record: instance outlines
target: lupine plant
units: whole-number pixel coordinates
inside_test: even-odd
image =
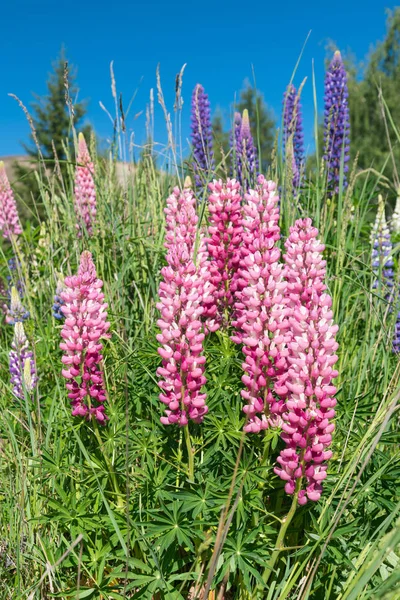
[[[65,317],[64,325],[61,334],[63,341],[59,346],[64,352],[62,359],[63,368],[61,373],[67,381],[66,385],[71,402],[73,415],[90,419],[94,418],[101,424],[106,423],[107,417],[104,404],[107,398],[101,366],[102,358],[102,338],[107,338],[110,324],[107,320],[107,305],[104,301],[104,295],[101,290],[103,283],[97,276],[95,266],[90,252],[86,251],[81,254],[80,264],[77,275],[65,277],[65,289],[60,295],[63,302],[61,309]]]
[[[380,258],[372,264],[370,233],[377,196],[387,181],[370,170],[350,176],[345,194],[337,196],[341,166],[335,166],[328,186],[323,168],[301,179],[302,202],[294,202],[277,151],[266,176],[246,173],[243,184],[223,167],[210,188],[192,186],[187,177],[185,156],[177,167],[173,116],[179,136],[180,110],[169,111],[165,100],[169,134],[168,169],[143,156],[121,182],[117,179],[120,166],[112,154],[92,156],[93,169],[70,153],[67,143],[65,169],[39,159],[31,214],[38,217],[21,220],[23,234],[1,239],[0,277],[20,293],[14,304],[14,326],[0,323],[0,598],[40,600],[57,597],[114,600],[396,600],[399,596],[399,499],[400,431],[398,425],[400,378],[398,356],[392,349],[399,256],[395,230],[391,244],[381,220],[374,231]],[[96,173],[96,214],[76,203],[75,168],[87,169],[89,196]],[[114,141],[124,157],[129,117],[116,102]],[[238,140],[247,119],[238,115],[233,136]],[[65,274],[65,289],[55,288],[59,272]],[[388,207],[393,190],[385,187]],[[382,280],[392,273],[392,288]],[[7,265],[14,256],[14,271]],[[204,174],[203,185],[213,177]]]
[[[211,120],[210,105],[208,97],[202,85],[198,84],[193,89],[191,111],[191,135],[193,150],[193,167],[196,187],[201,190],[205,187],[205,184],[210,177],[214,167]]]
[[[12,236],[16,236],[22,233],[22,230],[16,204],[15,198],[5,170],[4,162],[0,160],[0,229],[4,238],[10,239]]]
[[[336,51],[325,76],[324,115],[324,156],[327,172],[327,187],[330,195],[338,193],[342,172],[343,187],[347,187],[347,178],[350,144],[350,123],[349,118],[348,95],[347,75],[340,52]]]
[[[305,157],[304,150],[304,138],[301,105],[299,94],[293,84],[290,84],[285,93],[283,103],[284,108],[283,125],[283,142],[284,150],[287,154],[291,143],[293,150],[292,162],[293,180],[293,184],[294,192],[296,193],[300,184],[301,175],[304,170]]]
[[[11,345],[12,349],[9,354],[9,367],[13,391],[16,397],[20,399],[24,399],[24,389],[30,395],[37,384],[36,370],[33,353],[29,347],[28,339],[27,339],[22,322],[19,321],[15,323],[13,340]]]
[[[80,236],[84,229],[89,236],[93,234],[93,227],[95,223],[97,210],[96,205],[96,193],[94,179],[94,166],[90,156],[84,136],[80,133],[78,139],[78,146],[77,163],[75,175],[75,190],[74,188],[75,207],[78,221],[76,225]]]

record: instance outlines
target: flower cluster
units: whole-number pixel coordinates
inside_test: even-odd
[[[5,169],[4,162],[0,161],[0,229],[3,233],[3,238],[9,238],[13,235],[17,235],[22,233],[22,230],[17,210],[17,208],[13,192],[10,185]]]
[[[78,139],[78,148],[77,163],[75,175],[75,206],[78,219],[77,227],[79,231],[79,235],[82,235],[82,230],[84,227],[89,236],[93,234],[93,227],[96,217],[96,193],[94,181],[94,166],[91,160],[85,139],[81,132]]]
[[[102,372],[99,366],[102,360],[102,345],[101,338],[109,337],[108,331],[110,324],[107,320],[107,305],[104,301],[104,295],[101,291],[103,283],[97,276],[95,266],[90,252],[84,251],[81,256],[79,269],[77,275],[65,278],[65,289],[60,295],[64,303],[61,309],[66,318],[61,333],[63,340],[59,347],[64,351],[62,362],[64,366],[61,374],[68,380],[66,385],[73,409],[71,414],[89,419],[94,418],[103,425],[108,418],[105,413],[106,392]]]
[[[243,227],[243,242],[239,273],[239,287],[236,293],[235,309],[238,316],[235,323],[236,332],[232,339],[237,343],[242,343],[246,358],[243,364],[244,373],[242,380],[247,388],[240,393],[246,402],[244,410],[247,416],[245,431],[256,433],[277,423],[283,409],[283,402],[274,386],[278,376],[286,366],[286,353],[285,344],[287,324],[284,293],[286,288],[283,265],[279,263],[280,251],[275,245],[280,236],[278,198],[275,183],[259,175],[257,188],[248,192],[245,196]]]
[[[162,365],[156,372],[162,378],[158,383],[162,391],[159,396],[161,402],[166,405],[165,416],[160,419],[164,425],[177,423],[181,426],[187,425],[189,419],[200,424],[208,410],[205,400],[207,395],[200,390],[206,382],[204,374],[205,357],[203,355],[204,326],[202,322],[204,315],[204,308],[203,304],[204,290],[203,280],[194,261],[194,245],[196,236],[192,232],[197,223],[197,218],[194,207],[195,200],[190,190],[179,191],[176,187],[167,201],[166,215],[167,225],[166,243],[167,251],[166,259],[168,264],[161,270],[162,280],[159,287],[159,302],[157,306],[160,312],[160,318],[157,323],[162,331],[156,337],[161,346],[158,351],[162,359]]]
[[[328,190],[331,195],[339,192],[340,170],[341,164],[343,159],[343,186],[347,187],[347,178],[350,143],[349,136],[350,130],[347,77],[346,71],[339,51],[336,51],[325,77],[325,92],[324,99],[325,103],[324,116],[324,147],[325,151],[324,158],[327,168],[327,174]]]
[[[300,98],[295,88],[291,83],[288,87],[285,93],[283,102],[284,106],[283,129],[284,129],[283,140],[285,151],[287,152],[290,139],[293,149],[292,165],[293,177],[293,187],[296,192],[300,184],[300,177],[304,167],[304,139]]]
[[[192,96],[191,115],[191,123],[193,154],[194,160],[193,165],[195,176],[196,187],[202,189],[210,174],[214,167],[212,140],[212,133],[210,111],[210,105],[208,96],[201,85],[197,84],[194,89]]]
[[[240,258],[240,249],[242,229],[240,183],[234,179],[229,179],[225,182],[215,180],[209,184],[210,193],[209,200],[209,230],[208,251],[210,258],[210,264],[211,282],[215,288],[214,299],[220,321],[228,322],[228,309],[233,306],[236,286],[236,276]]]
[[[275,471],[285,482],[285,491],[289,494],[297,493],[299,504],[319,500],[322,490],[321,482],[326,478],[327,462],[333,453],[328,449],[332,438],[336,388],[331,382],[339,374],[332,368],[337,360],[336,351],[338,347],[335,337],[338,327],[333,323],[332,302],[324,283],[326,264],[322,257],[324,247],[317,238],[318,230],[312,226],[311,219],[297,220],[285,244],[286,250],[285,259],[289,301],[288,358],[288,367],[277,383],[281,393],[286,393],[285,410],[283,414],[282,437],[287,447],[281,451]]]
[[[16,397],[24,399],[24,387],[28,394],[31,394],[37,383],[36,369],[32,351],[30,350],[27,338],[25,334],[22,322],[16,322],[14,329],[14,337],[11,345],[12,349],[9,354],[9,365],[11,380],[13,387],[13,391]]]

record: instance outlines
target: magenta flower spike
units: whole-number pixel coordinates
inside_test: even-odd
[[[279,466],[273,470],[286,482],[285,490],[289,495],[298,492],[298,503],[304,505],[308,500],[319,501],[322,491],[322,481],[326,478],[327,467],[326,463],[333,454],[328,448],[332,438],[336,388],[331,382],[339,373],[332,368],[338,359],[336,352],[338,346],[335,337],[339,327],[333,323],[332,301],[323,282],[326,272],[326,263],[321,256],[325,246],[317,239],[318,230],[312,226],[311,218],[296,221],[285,244],[286,250],[285,259],[290,315],[288,368],[279,381],[280,392],[287,393],[285,412],[283,416],[282,437],[287,446],[278,457]]]
[[[3,237],[8,239],[13,235],[18,235],[22,233],[22,229],[13,192],[8,179],[5,169],[4,162],[0,160],[0,229],[3,233]]]
[[[97,278],[95,266],[90,252],[84,251],[81,256],[80,265],[77,275],[64,278],[65,290],[60,293],[63,304],[61,309],[65,317],[64,325],[61,334],[64,341],[59,346],[64,352],[62,362],[64,366],[62,374],[67,380],[66,386],[69,392],[68,396],[71,400],[73,416],[83,417],[89,420],[95,418],[100,424],[104,424],[108,418],[105,413],[106,392],[100,365],[102,358],[102,344],[101,339],[111,337],[107,334],[110,324],[107,320],[107,305],[104,301],[104,295],[101,291],[104,282]]]
[[[78,140],[78,148],[77,163],[75,175],[75,207],[78,220],[77,227],[79,231],[79,235],[82,235],[82,229],[85,228],[90,237],[93,233],[93,227],[96,217],[96,193],[94,181],[94,166],[91,160],[85,139],[82,133],[79,133]]]
[[[240,187],[239,182],[234,179],[227,179],[226,183],[216,179],[208,185],[211,192],[209,198],[209,230],[208,251],[210,259],[211,282],[215,288],[214,296],[219,320],[227,325],[229,309],[234,305],[234,294],[236,287],[237,270],[239,266],[240,254],[240,247],[242,239],[242,217]]]
[[[236,316],[234,342],[243,344],[243,352],[246,358],[242,366],[245,373],[241,379],[246,387],[241,394],[246,403],[243,410],[248,417],[244,429],[247,432],[257,433],[281,422],[280,416],[283,412],[284,402],[275,388],[277,377],[285,370],[287,351],[285,345],[288,324],[285,294],[286,284],[284,277],[284,266],[279,263],[280,251],[275,245],[280,236],[278,198],[275,183],[259,175],[257,188],[245,194],[242,257],[240,263],[238,287],[235,306]]]
[[[200,242],[200,267],[195,266],[194,257],[196,234],[194,229],[197,224],[197,217],[194,210],[195,198],[189,189],[181,192],[176,188],[167,200],[167,231],[166,238],[167,254],[166,259],[168,264],[161,270],[162,280],[159,287],[159,302],[157,306],[161,314],[157,324],[162,331],[156,337],[161,346],[157,349],[162,359],[162,366],[157,369],[157,374],[161,379],[158,384],[162,391],[159,396],[161,402],[166,405],[165,416],[161,417],[161,423],[165,425],[172,424],[187,425],[190,419],[200,424],[208,410],[206,403],[206,394],[200,391],[206,382],[204,374],[205,357],[203,355],[203,341],[205,336],[204,315],[204,300],[206,283],[208,288],[207,295],[211,294],[209,282],[203,280],[202,272],[205,268],[205,256],[202,242]]]

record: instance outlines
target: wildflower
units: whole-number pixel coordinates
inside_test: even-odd
[[[62,306],[64,305],[64,301],[61,296],[61,294],[65,289],[64,279],[60,277],[57,282],[56,291],[54,298],[54,302],[52,308],[52,313],[54,318],[58,320],[63,320],[65,317],[62,310]]]
[[[9,324],[14,325],[18,322],[22,322],[28,319],[30,315],[29,311],[26,310],[22,303],[17,289],[13,286],[11,289],[11,294],[10,307],[7,313],[6,318],[6,322]]]
[[[212,133],[210,113],[210,105],[207,93],[204,90],[203,86],[197,84],[194,89],[192,97],[191,116],[192,141],[194,161],[193,165],[195,176],[196,187],[202,189],[205,181],[209,178],[211,172],[214,168],[214,164],[212,142]]]
[[[93,234],[93,227],[96,216],[96,193],[94,181],[94,166],[91,160],[85,139],[81,132],[78,139],[78,148],[77,163],[75,175],[75,208],[78,218],[78,222],[77,227],[81,236],[83,227],[89,236]]]
[[[240,249],[242,229],[240,186],[239,182],[234,179],[228,179],[225,183],[219,180],[209,184],[210,193],[209,200],[209,233],[208,250],[211,260],[210,265],[211,281],[215,288],[214,299],[220,320],[227,322],[229,308],[234,304],[235,280],[240,258]]]
[[[14,329],[14,337],[11,345],[12,349],[9,354],[9,366],[11,378],[11,382],[15,396],[21,399],[24,399],[24,385],[28,394],[31,394],[37,383],[36,370],[32,352],[29,348],[29,344],[25,334],[22,322],[16,322]]]
[[[13,235],[17,235],[22,233],[22,230],[19,218],[16,204],[13,192],[10,185],[5,169],[4,162],[0,160],[0,229],[3,233],[3,238],[9,238]]]
[[[69,392],[68,396],[71,400],[73,416],[79,416],[88,419],[95,418],[100,424],[104,424],[108,418],[105,413],[106,392],[102,372],[99,366],[102,360],[102,344],[101,339],[109,337],[108,331],[110,324],[107,320],[107,305],[104,301],[104,295],[101,291],[103,283],[97,276],[91,253],[84,250],[81,256],[79,269],[77,275],[65,278],[65,289],[60,295],[64,303],[61,309],[66,318],[61,333],[63,340],[59,347],[64,351],[62,362],[65,367],[62,371],[62,375],[67,379],[66,387]]]
[[[286,366],[285,333],[287,329],[284,270],[283,265],[279,263],[280,251],[275,245],[280,236],[278,198],[275,183],[259,175],[257,179],[258,183],[255,190],[250,190],[245,196],[243,227],[243,245],[239,273],[239,287],[236,293],[236,320],[234,324],[237,330],[232,338],[237,343],[242,343],[246,359],[242,366],[245,373],[241,380],[247,388],[240,393],[246,402],[244,411],[248,417],[244,431],[256,433],[280,422],[279,418],[283,409],[283,401],[275,388],[277,377]]]
[[[258,162],[257,151],[254,144],[251,132],[248,110],[245,109],[242,115],[240,125],[240,134],[236,129],[236,122],[235,125],[235,132],[234,132],[236,144],[237,177],[241,185],[247,188],[253,180],[258,168]]]
[[[160,422],[166,425],[175,423],[181,426],[187,425],[189,418],[199,424],[208,410],[205,402],[206,394],[201,392],[201,388],[206,382],[204,371],[203,341],[205,336],[202,320],[204,311],[203,300],[204,292],[202,279],[194,261],[194,241],[191,232],[197,218],[194,211],[195,200],[192,193],[181,193],[176,189],[167,200],[167,233],[166,238],[167,254],[166,259],[168,264],[161,270],[162,280],[159,287],[159,301],[157,305],[161,318],[157,322],[162,332],[156,336],[161,346],[158,351],[162,359],[162,366],[157,369],[157,375],[163,378],[158,382],[161,389],[160,401],[166,405],[165,415]]]
[[[325,85],[324,138],[325,152],[324,159],[327,166],[327,174],[328,194],[339,193],[340,169],[343,155],[343,187],[347,187],[347,181],[346,174],[348,171],[349,151],[350,145],[349,137],[350,129],[348,99],[347,74],[339,51],[336,51],[325,77]]]
[[[381,284],[385,290],[387,299],[389,300],[391,290],[394,284],[394,275],[393,268],[394,264],[392,256],[392,246],[389,228],[386,221],[384,204],[382,196],[379,195],[377,215],[371,233],[372,257],[372,268],[376,277],[373,282],[373,288],[376,289]],[[380,275],[381,268],[381,277]]]
[[[335,353],[338,347],[335,337],[339,327],[333,323],[332,300],[325,290],[324,278],[326,273],[326,263],[321,256],[325,246],[317,239],[318,230],[312,226],[311,218],[296,221],[285,244],[286,250],[285,258],[289,315],[288,344],[288,369],[280,376],[277,386],[281,393],[287,394],[282,428],[282,438],[287,445],[278,458],[279,466],[273,470],[286,482],[285,491],[289,494],[298,493],[298,501],[302,506],[309,500],[318,501],[322,492],[321,482],[326,478],[327,462],[333,454],[328,448],[332,438],[336,388],[331,382],[339,373],[332,368],[338,358]]]
[[[293,171],[293,186],[296,191],[300,183],[300,175],[304,168],[304,139],[300,98],[295,88],[292,84],[287,87],[284,97],[284,112],[283,125],[284,129],[283,140],[285,150],[287,153],[288,143],[292,139],[293,149],[293,163],[292,167]]]

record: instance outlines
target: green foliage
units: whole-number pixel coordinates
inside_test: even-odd
[[[400,123],[400,105],[398,100],[400,95],[400,8],[396,8],[393,12],[389,12],[386,37],[382,42],[378,44],[369,57],[361,79],[357,78],[355,70],[352,74],[349,84],[349,101],[351,125],[351,146],[353,158],[359,152],[359,164],[363,169],[372,166],[379,171],[385,166],[385,174],[398,186],[399,182],[396,172],[400,157],[400,153],[398,141],[386,127],[387,119],[382,104],[379,100],[380,89],[391,114],[396,123]],[[391,145],[393,156],[389,158],[389,149]]]

